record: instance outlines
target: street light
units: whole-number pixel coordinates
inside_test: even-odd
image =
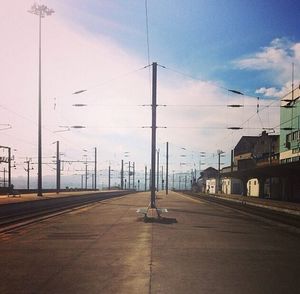
[[[41,19],[45,17],[46,16],[50,16],[54,11],[53,9],[49,9],[47,6],[34,3],[28,12],[39,16],[39,84],[38,91],[39,93],[38,98],[39,96],[38,103],[38,187],[37,196],[43,196],[42,193],[42,141],[41,112]]]

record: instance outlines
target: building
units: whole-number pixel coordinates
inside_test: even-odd
[[[219,172],[215,168],[209,167],[207,169],[203,170],[200,174],[200,176],[197,181],[197,185],[200,192],[206,192],[208,191],[208,184],[209,184],[209,186],[214,185],[216,188],[216,183],[212,184],[208,183],[207,182],[207,180],[214,179],[218,179]]]
[[[206,180],[206,192],[210,194],[215,194],[217,191],[217,185],[218,181],[217,178],[210,178]]]
[[[227,177],[221,179],[222,187],[222,193],[225,194],[241,194],[242,192],[242,184],[240,180],[238,179]]]
[[[277,184],[278,180],[267,176],[255,176],[255,173],[247,174],[247,171],[254,170],[257,168],[274,166],[279,164],[279,135],[269,134],[264,130],[260,136],[243,136],[234,148],[234,157],[232,160],[232,166],[222,169],[223,178],[222,181],[222,192],[226,194],[242,194],[257,197],[260,195],[262,197],[270,197],[271,191],[271,186]],[[237,178],[234,178],[233,173],[237,176]]]
[[[299,87],[295,89],[286,95],[281,99],[280,124],[280,163],[284,164],[285,163],[294,162],[300,160],[300,84]]]

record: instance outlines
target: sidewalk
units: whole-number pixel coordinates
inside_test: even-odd
[[[219,199],[233,202],[251,206],[264,208],[275,211],[284,212],[286,213],[295,215],[300,216],[300,203],[287,202],[283,201],[268,199],[264,199],[255,197],[247,196],[243,196],[231,194],[225,195],[227,194],[209,194],[199,193],[200,196],[205,197]]]

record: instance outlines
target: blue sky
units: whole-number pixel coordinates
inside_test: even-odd
[[[219,80],[229,87],[236,87],[242,90],[254,93],[256,89],[265,86],[283,86],[277,81],[272,80],[272,75],[266,75],[263,71],[254,73],[250,70],[240,71],[232,62],[250,55],[269,45],[273,40],[279,38],[291,42],[299,42],[299,17],[300,5],[298,1],[270,1],[206,0],[191,1],[167,0],[162,1],[154,0],[148,0],[150,55],[151,61],[157,61],[162,64],[180,69],[197,77],[208,80]],[[90,1],[75,1],[82,13],[75,16],[75,21],[79,21],[81,25],[91,32],[107,35],[126,48],[133,51],[138,55],[145,58],[147,56],[145,20],[145,1]],[[106,26],[104,21],[116,24],[111,26]],[[93,15],[91,18],[83,18],[83,15]],[[73,19],[74,14],[68,16]]]
[[[157,131],[158,148],[164,150],[166,141],[170,142],[171,165],[170,169],[183,171],[181,153],[183,149],[189,159],[186,168],[194,167],[201,151],[208,153],[203,168],[216,165],[216,152],[218,148],[226,152],[225,163],[229,163],[229,152],[243,135],[259,135],[265,127],[271,128],[279,124],[279,102],[261,112],[256,113],[256,99],[230,93],[226,89],[237,89],[249,95],[262,97],[260,108],[270,103],[269,97],[280,97],[291,88],[292,63],[295,63],[295,86],[300,82],[300,4],[296,1],[237,1],[147,0],[151,64],[154,60],[168,69],[158,68],[158,103],[169,105],[158,109],[158,125],[168,127]],[[43,39],[42,89],[43,103],[43,153],[46,158],[55,155],[54,141],[60,140],[62,151],[69,160],[81,158],[83,148],[92,151],[94,147],[99,147],[99,169],[105,170],[110,162],[114,170],[119,170],[119,163],[127,150],[138,169],[143,170],[145,164],[150,164],[150,130],[141,128],[151,124],[151,109],[139,105],[151,103],[149,71],[141,68],[148,64],[147,47],[145,0],[63,0],[39,1],[56,10],[54,14],[43,19],[42,31]],[[12,0],[0,3],[0,34],[3,42],[0,50],[2,93],[3,98],[0,104],[1,124],[9,124],[11,128],[0,132],[2,145],[13,146],[19,167],[14,173],[24,175],[23,163],[26,158],[35,158],[37,151],[37,126],[38,46],[38,18],[26,11],[34,4],[32,0]],[[60,126],[84,125],[86,129],[65,131]],[[244,109],[229,109],[226,105],[231,103],[244,104]],[[53,174],[53,167],[44,165],[44,174]],[[240,131],[231,131],[228,127],[241,125],[245,128]],[[88,90],[78,96],[71,93],[80,89]],[[87,107],[73,107],[73,103],[85,103]],[[75,171],[70,168],[69,176]]]

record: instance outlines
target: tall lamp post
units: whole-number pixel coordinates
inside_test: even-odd
[[[47,6],[35,3],[28,12],[39,16],[39,81],[38,94],[39,92],[38,99],[38,185],[37,196],[43,196],[42,193],[42,141],[41,112],[41,19],[45,17],[46,16],[50,16],[54,11],[53,9],[49,9]]]

